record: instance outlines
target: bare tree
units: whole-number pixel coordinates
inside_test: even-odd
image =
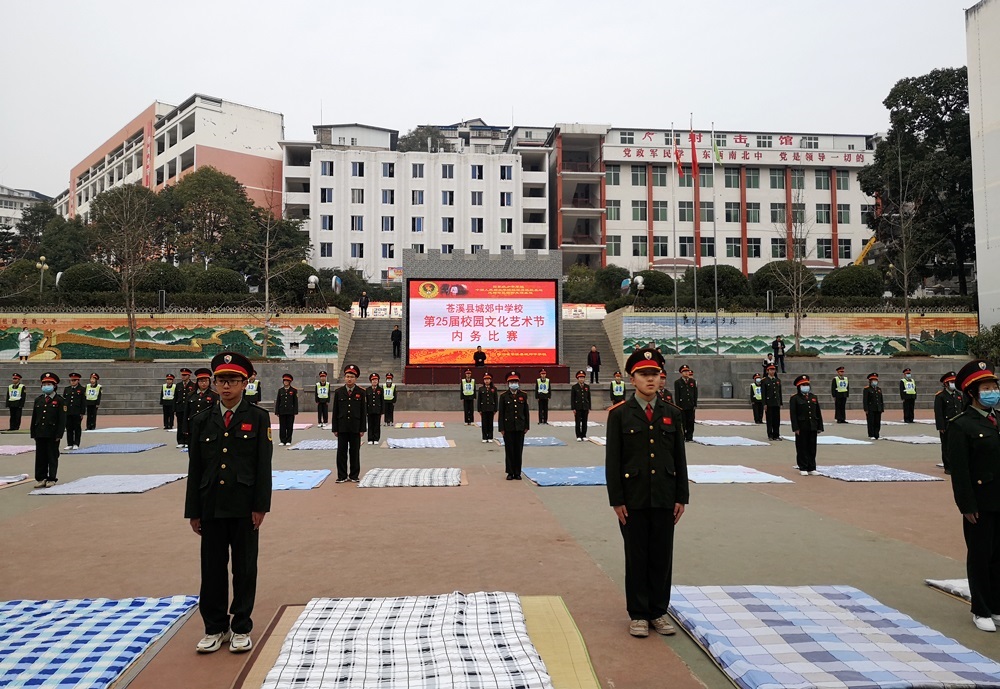
[[[804,205],[801,201],[802,193],[799,189],[794,196],[792,208],[785,208],[786,222],[774,225],[776,234],[785,241],[785,263],[772,264],[771,275],[779,291],[790,300],[790,312],[793,319],[793,336],[795,349],[800,350],[802,322],[805,313],[815,302],[818,296],[816,278],[806,262],[813,253],[809,247],[809,239],[815,224],[807,218]]]
[[[92,203],[91,210],[96,248],[94,257],[112,267],[118,285],[123,295],[129,330],[129,358],[135,359],[137,322],[135,297],[137,280],[148,262],[161,258],[162,242],[156,230],[159,218],[159,201],[155,193],[141,186],[133,184],[120,186],[98,195]]]

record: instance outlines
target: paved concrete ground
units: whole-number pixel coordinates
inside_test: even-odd
[[[446,421],[446,429],[383,430],[383,436],[445,435],[458,444],[450,450],[387,450],[363,446],[361,467],[458,466],[467,470],[468,486],[443,489],[363,489],[329,480],[316,491],[277,491],[262,530],[256,627],[262,630],[280,604],[304,602],[315,596],[384,596],[501,589],[527,595],[562,595],[582,631],[600,682],[607,687],[728,687],[728,681],[687,637],[633,639],[626,634],[621,539],[603,487],[540,488],[527,481],[505,482],[502,447],[479,443],[479,429],[462,426],[460,412],[397,412],[396,421]],[[741,464],[792,479],[795,484],[691,485],[692,501],[677,530],[675,584],[843,584],[855,586],[987,656],[1000,660],[1000,637],[975,630],[966,605],[924,587],[922,579],[964,577],[964,545],[949,482],[860,484],[797,475],[791,441],[758,448],[716,448],[688,444],[689,464]],[[1,599],[152,596],[198,593],[198,541],[183,518],[183,481],[141,495],[29,496],[28,485],[0,490],[0,525],[3,547],[0,562]],[[228,687],[246,659],[224,652],[201,658],[192,651],[203,630],[197,614],[183,627],[131,685],[135,687]],[[61,481],[99,473],[185,472],[187,456],[174,448],[172,434],[156,430],[138,434],[84,435],[84,445],[100,442],[169,442],[167,447],[140,454],[62,456]],[[871,446],[820,446],[819,464],[878,463],[937,475],[940,447],[879,441]],[[534,427],[530,435],[551,435],[567,441],[566,447],[525,449],[525,466],[602,465],[603,447],[573,441],[573,428]],[[274,468],[334,468],[334,452],[292,452],[276,446]],[[765,440],[763,427],[698,427],[695,435],[743,435]],[[33,454],[0,458],[0,473],[33,472]],[[933,425],[883,427],[883,435],[934,434]],[[104,418],[104,425],[159,425],[156,416]],[[864,426],[829,424],[828,433],[863,439]],[[717,410],[701,416],[750,420],[749,411]],[[328,430],[295,431],[295,440],[331,437]],[[1,445],[30,444],[26,435],[0,435]],[[551,420],[571,420],[567,412],[556,412]],[[591,419],[604,423],[605,413],[596,411]]]

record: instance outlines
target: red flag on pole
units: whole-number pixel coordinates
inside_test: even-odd
[[[692,129],[689,135],[691,146],[692,168],[692,174],[695,184],[698,184],[699,171],[697,151],[696,150],[696,136]]]
[[[681,151],[677,144],[678,139],[672,129],[672,137],[674,145],[674,158],[679,179],[683,180],[684,175],[681,163]]]

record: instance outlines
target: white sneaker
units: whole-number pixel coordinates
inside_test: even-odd
[[[69,451],[75,448],[74,447],[73,445],[68,445],[64,448],[62,449],[65,451]]]
[[[821,474],[818,471],[814,470],[813,471],[809,471],[808,474],[812,476],[817,476]]]
[[[218,651],[229,635],[229,631],[221,633],[206,635],[199,641],[196,647],[196,651],[203,654],[212,653]]]
[[[808,471],[800,470],[800,475],[805,476],[809,475],[809,473]]]
[[[251,638],[249,634],[241,634],[237,633],[232,636],[229,648],[231,653],[243,653],[251,650],[252,646]]]
[[[176,446],[177,449],[182,448],[184,447],[183,443],[177,443]]]
[[[973,614],[973,621],[976,627],[982,631],[991,632],[996,632],[997,628],[995,623],[992,617],[979,617]]]
[[[42,488],[47,487],[47,481],[43,480],[39,481],[37,481],[34,487],[34,488],[38,489]]]

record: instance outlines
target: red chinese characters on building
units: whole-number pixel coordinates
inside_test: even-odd
[[[641,139],[646,140],[653,141],[654,133],[655,132],[650,131],[646,131]]]
[[[746,135],[742,134],[735,134],[734,137],[734,143],[739,144],[743,144],[743,145],[747,144],[748,140]]]
[[[785,146],[789,146],[793,145],[793,137],[790,135],[779,135],[779,145]]]

